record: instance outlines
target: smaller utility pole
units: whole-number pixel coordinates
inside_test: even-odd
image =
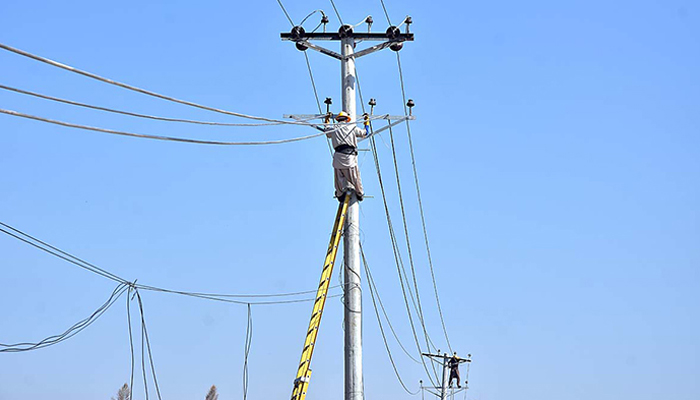
[[[433,387],[429,388],[421,386],[423,388],[428,390],[428,392],[436,396],[441,400],[447,400],[448,391],[450,384],[450,360],[453,356],[448,355],[447,353],[439,354],[441,350],[438,350],[438,354],[424,353],[421,355],[435,360],[443,366],[443,372],[441,385],[438,387]],[[468,354],[465,359],[454,356],[458,364],[467,363],[467,374],[464,381],[465,385],[453,393],[457,393],[467,389],[469,365],[471,362],[471,354]],[[434,392],[429,389],[437,390]]]

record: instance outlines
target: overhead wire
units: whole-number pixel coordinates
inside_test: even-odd
[[[306,21],[306,20],[315,14],[320,12],[323,17],[327,17],[326,16],[325,12],[321,9],[316,9],[318,10],[315,10],[310,13],[304,18],[302,20],[299,24],[301,27]],[[293,22],[292,23],[293,25]]]
[[[286,17],[292,26],[294,26],[294,23],[292,19],[284,6],[281,1],[282,0],[277,0],[278,3]]]
[[[12,87],[0,84],[1,89],[52,101],[90,109],[141,118],[161,121],[194,124],[213,126],[242,127],[250,127],[273,126],[282,125],[282,122],[258,123],[226,123],[220,122],[173,118],[150,115],[115,109],[83,103],[30,91]],[[314,117],[299,121],[300,122],[307,122],[321,117],[314,116]]]
[[[330,0],[330,2],[341,25],[345,25],[344,24],[341,17],[339,12],[335,4],[334,0]]]
[[[390,214],[380,167],[377,149],[374,136],[370,139],[370,144],[374,160],[384,207],[389,233],[392,244],[392,248],[400,284],[409,322],[420,360],[423,367],[431,383],[435,386],[435,383],[422,356],[422,350],[415,327],[406,290],[407,289],[401,273],[402,266],[402,262],[396,237],[393,227]],[[371,123],[369,128],[373,131]],[[434,378],[437,380],[437,376]]]
[[[430,350],[431,343],[425,322],[419,293],[419,289],[417,279],[413,257],[404,203],[400,180],[399,168],[396,153],[396,147],[394,142],[393,129],[389,127],[390,140],[397,187],[400,206],[403,225],[409,261],[409,265],[411,270],[413,281],[416,299],[418,316],[425,335],[427,348]]]
[[[249,119],[291,125],[303,125],[308,126],[313,124],[303,122],[289,121],[251,115],[212,107],[193,102],[172,97],[124,83],[100,76],[96,74],[86,71],[37,55],[0,43],[0,48],[28,58],[84,76],[129,90],[171,102],[222,114]]]
[[[264,294],[224,294],[200,292],[191,292],[174,290],[131,282],[80,258],[72,254],[58,248],[10,225],[0,221],[0,232],[12,237],[45,252],[81,268],[119,283],[140,289],[176,294],[243,305],[249,304],[258,305],[263,305],[286,304],[304,302],[315,301],[315,298],[308,298],[288,300],[252,302],[248,301],[233,300],[233,298],[269,298],[297,296],[307,294],[316,293],[316,290],[301,291],[284,293]],[[341,285],[335,285],[329,289],[339,288]],[[339,297],[338,295],[328,297]]]
[[[10,344],[0,343],[0,353],[9,353],[30,351],[55,345],[71,338],[79,333],[91,325],[105,313],[124,293],[128,288],[127,284],[119,283],[105,302],[101,305],[89,316],[77,322],[60,334],[50,336],[37,342],[25,342]]]
[[[161,394],[156,374],[155,365],[153,359],[152,351],[148,334],[145,318],[141,296],[138,290],[139,289],[135,289],[136,299],[137,299],[141,317],[143,338],[145,338],[145,340],[152,376],[156,390],[157,395],[159,400],[162,400]],[[142,349],[142,358],[143,356],[143,347]]]
[[[231,146],[246,146],[269,145],[283,144],[307,140],[327,134],[324,132],[287,139],[264,141],[227,141],[205,140],[175,137],[158,135],[144,134],[109,129],[71,123],[18,112],[12,110],[0,109],[0,113],[67,127],[110,134],[147,139],[194,144]]]
[[[376,286],[375,287],[368,264],[363,249],[360,248],[363,263],[366,274],[368,277],[368,284],[372,301],[385,348],[396,377],[403,389],[410,395],[414,395],[418,394],[418,391],[412,392],[408,388],[401,377],[391,352],[384,330],[375,298]],[[380,296],[377,291],[376,296]]]
[[[247,311],[247,324],[245,341],[244,348],[244,356],[243,379],[243,399],[246,400],[247,398],[249,381],[248,362],[251,347],[252,343],[253,331],[253,322],[252,315],[251,306],[252,305],[248,304]]]
[[[130,382],[129,387],[130,393],[129,400],[131,400],[133,391],[133,387],[135,364],[135,355],[134,351],[133,338],[131,316],[130,306],[131,294],[134,286],[129,286],[127,294],[126,301],[128,328],[130,351],[130,364],[131,368],[130,373]]]
[[[318,109],[319,114],[323,113],[318,93],[310,62],[308,54],[304,51],[303,53],[305,57],[306,63],[310,78],[315,98]],[[329,151],[332,157],[333,151],[332,146],[329,138],[326,135],[326,141],[328,145]]]
[[[406,118],[406,125],[413,172],[418,201],[419,208],[424,239],[435,296],[440,319],[444,335],[450,352],[453,352],[447,331],[440,300],[429,243],[424,211],[418,176],[414,149],[410,127],[410,122]],[[400,56],[396,51],[397,62],[401,87],[404,111],[405,115],[408,116],[407,101],[403,72]]]
[[[390,19],[389,14],[387,10],[386,6],[384,2],[384,0],[380,0],[381,2],[382,7],[386,18],[389,25],[392,25]]]
[[[79,267],[104,277],[122,284],[127,283],[126,280],[110,272],[93,265],[51,245],[36,238],[7,224],[0,221],[0,226],[4,227],[16,233],[16,235],[0,227],[0,232],[15,238],[36,248],[62,259]]]

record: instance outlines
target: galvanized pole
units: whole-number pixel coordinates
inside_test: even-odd
[[[351,197],[348,208],[346,220],[344,240],[344,280],[345,284],[344,339],[344,400],[363,400],[362,339],[362,302],[361,279],[361,262],[359,232],[359,205],[355,192],[351,192]],[[352,34],[352,27],[346,25],[341,28],[341,68],[342,90],[342,109],[354,120],[356,113],[356,82],[355,61],[353,57],[355,41]]]
[[[442,385],[440,393],[440,400],[445,400],[447,397],[447,392],[449,381],[449,368],[448,357],[447,353],[444,353],[443,358],[443,370]]]

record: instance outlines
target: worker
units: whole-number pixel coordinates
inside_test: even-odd
[[[459,368],[460,360],[457,356],[457,352],[454,352],[454,355],[449,359],[448,364],[449,369],[450,367],[449,383],[449,387],[452,387],[452,383],[453,379],[457,379],[457,387],[461,389],[460,381]]]
[[[330,121],[330,117],[326,117],[326,125],[324,129],[327,137],[331,138],[333,147],[335,151],[333,157],[333,162],[335,181],[335,194],[340,202],[344,201],[345,193],[350,190],[354,191],[359,201],[363,201],[364,195],[357,159],[357,138],[365,137],[369,135],[369,118],[365,114],[365,130],[360,129],[354,124],[350,124],[352,118],[346,113],[342,111],[335,118],[339,124],[335,124],[327,125]]]

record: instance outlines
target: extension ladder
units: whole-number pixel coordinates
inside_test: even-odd
[[[291,400],[305,400],[311,374],[310,365],[327,296],[334,265],[338,250],[340,239],[343,233],[343,229],[346,217],[350,196],[346,195],[344,200],[339,206],[327,251],[309,325],[295,381]]]

